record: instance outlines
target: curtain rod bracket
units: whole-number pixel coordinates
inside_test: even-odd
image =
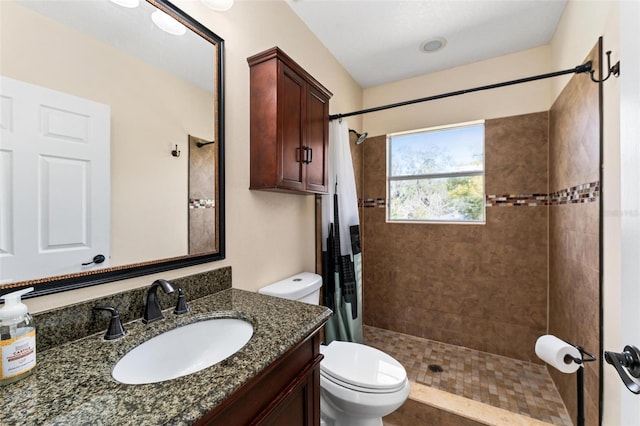
[[[616,76],[614,77],[619,77],[620,73],[620,61],[616,62],[612,67],[611,64],[611,51],[606,51],[607,59],[607,66],[608,72],[606,77],[599,79],[594,78],[595,70],[589,70],[591,80],[596,83],[601,83],[605,81],[611,77],[611,75]]]

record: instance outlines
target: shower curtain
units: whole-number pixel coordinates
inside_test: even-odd
[[[334,340],[362,342],[362,283],[360,237],[357,196],[353,166],[349,142],[349,129],[347,121],[332,120],[329,129],[329,193],[322,196],[322,209],[323,251],[322,255],[324,304],[334,311],[324,331],[327,345]]]

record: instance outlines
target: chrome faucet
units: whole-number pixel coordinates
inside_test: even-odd
[[[157,296],[157,291],[158,287],[162,287],[163,291],[168,294],[174,293],[174,289],[168,281],[159,278],[158,280],[154,281],[148,290],[146,300],[146,305],[143,318],[143,323],[147,324],[164,318]]]

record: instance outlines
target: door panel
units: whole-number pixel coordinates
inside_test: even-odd
[[[43,137],[81,143],[88,143],[89,116],[71,111],[61,110],[42,105],[40,111],[42,127],[42,133]]]
[[[304,82],[294,72],[282,64],[282,71],[281,100],[282,111],[277,115],[282,122],[280,142],[281,153],[279,166],[281,179],[280,187],[296,190],[303,190],[302,142],[304,137],[303,120],[304,92]]]
[[[0,150],[0,257],[12,254],[14,249],[13,226],[13,153],[9,151]]]
[[[40,252],[69,248],[86,248],[89,244],[88,226],[89,183],[88,162],[84,160],[41,156],[39,173],[41,180],[39,205],[40,209],[41,241]]]
[[[308,145],[312,150],[311,162],[307,166],[307,189],[311,191],[322,192],[327,192],[326,184],[327,164],[325,140],[326,142],[328,137],[326,133],[328,126],[328,100],[315,90],[310,87],[307,99],[308,123],[309,121],[308,136]]]
[[[2,283],[27,280],[43,276],[61,275],[109,265],[110,231],[110,106],[5,77],[1,77],[2,103],[0,144],[2,167],[0,225],[2,230],[0,260],[0,279]],[[100,265],[81,266],[99,253],[108,259]]]
[[[621,289],[622,296],[621,311],[622,315],[621,346],[632,345],[640,348],[640,189],[638,185],[640,181],[640,146],[637,139],[640,134],[640,82],[637,77],[640,73],[640,52],[637,47],[640,39],[640,2],[621,2],[620,9],[621,23],[620,27],[621,37],[620,56],[623,62],[620,80],[620,125],[621,185],[622,282]],[[633,394],[623,387],[622,392],[622,425],[640,425],[640,395]],[[606,349],[619,352],[623,347]]]

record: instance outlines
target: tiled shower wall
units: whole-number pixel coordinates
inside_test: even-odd
[[[589,202],[550,206],[549,211],[549,333],[583,347],[597,356],[600,351],[600,312],[599,211],[599,199]],[[591,82],[587,75],[575,75],[550,109],[550,143],[549,186],[552,191],[573,186],[599,181],[600,154],[599,149],[599,102],[598,85]],[[599,362],[586,364],[585,371],[585,417],[587,425],[598,425],[599,411]],[[572,418],[576,419],[576,376],[563,374],[551,368],[552,376]],[[587,58],[592,60],[597,70],[597,46]]]
[[[538,336],[548,333],[584,347],[596,355],[600,352],[599,175],[599,87],[591,81],[586,73],[573,77],[550,111],[486,121],[486,225],[399,224],[385,223],[385,186],[386,136],[368,138],[362,145],[352,147],[359,197],[364,201],[361,210],[364,287],[364,322],[368,325],[538,363],[533,347]],[[585,391],[586,425],[597,425],[599,417],[599,361],[585,366]],[[576,374],[566,375],[548,367],[572,419],[576,418]],[[597,70],[596,48],[588,55]]]
[[[195,254],[211,252],[217,250],[217,244],[215,231],[216,215],[215,199],[216,195],[216,171],[218,146],[214,143],[198,147],[197,142],[206,143],[210,141],[190,136],[189,143],[189,254]]]
[[[364,321],[369,325],[489,352],[527,361],[539,362],[534,352],[535,339],[546,332],[547,310],[547,238],[548,208],[541,203],[496,205],[486,208],[486,225],[456,224],[394,224],[385,222],[385,165],[386,157],[385,136],[367,139],[362,146],[363,195],[365,200],[378,199],[383,202],[368,202],[363,209]],[[497,196],[516,195],[518,199],[530,198],[532,194],[547,194],[548,112],[544,112],[486,121],[486,193]]]

